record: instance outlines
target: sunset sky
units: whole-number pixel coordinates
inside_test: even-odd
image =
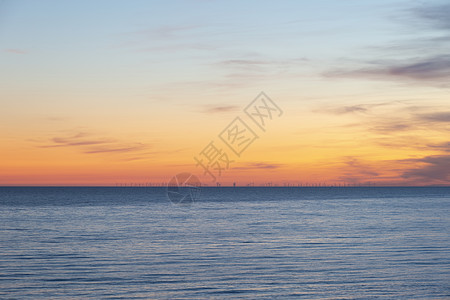
[[[392,185],[450,185],[450,5],[448,1],[409,1],[403,0],[341,1],[22,1],[0,1],[0,185],[100,185],[164,183],[179,172],[192,172],[205,184],[216,185],[194,159],[212,142],[233,161],[215,180],[225,185],[265,184]],[[238,157],[218,136],[237,116],[259,137]],[[267,121],[265,132],[243,111],[263,91],[283,112]]]

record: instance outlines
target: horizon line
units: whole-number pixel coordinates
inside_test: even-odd
[[[218,186],[210,185],[201,185],[200,188],[268,188],[390,188],[388,187],[396,188],[405,188],[428,187],[445,187],[449,189],[450,185],[269,185],[271,186],[265,185],[222,185]],[[0,185],[0,188],[68,188],[88,188],[86,187],[93,188],[167,188],[169,185]],[[185,185],[180,187],[186,187]]]

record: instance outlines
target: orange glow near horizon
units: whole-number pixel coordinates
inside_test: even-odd
[[[3,158],[0,180],[3,186],[16,185],[71,186],[162,185],[177,173],[190,172],[198,176],[204,185],[261,185],[331,185],[335,186],[356,185],[416,185],[441,184],[438,180],[421,183],[407,178],[404,171],[425,165],[419,158],[436,155],[441,150],[428,147],[422,149],[412,142],[421,143],[420,139],[414,139],[410,131],[387,135],[382,127],[377,130],[377,116],[371,116],[375,121],[368,120],[365,115],[357,126],[347,126],[360,117],[352,115],[338,116],[311,118],[311,112],[307,110],[298,115],[287,112],[277,120],[273,120],[266,132],[258,131],[259,138],[252,143],[239,158],[216,137],[234,116],[243,116],[242,111],[227,112],[214,122],[207,116],[199,119],[194,123],[187,121],[188,126],[174,124],[160,129],[156,141],[142,132],[136,142],[129,142],[126,133],[120,136],[102,135],[84,130],[61,131],[56,135],[45,134],[23,137],[19,142],[5,143],[0,153]],[[199,167],[195,167],[194,157],[213,139],[234,161],[214,181]],[[445,142],[446,137],[443,132],[421,133],[420,126],[415,134],[432,144],[438,145]],[[201,121],[211,125],[201,127]],[[162,116],[159,122],[165,122]],[[184,119],[179,115],[182,124]],[[204,127],[207,133],[201,132]],[[121,131],[126,132],[125,126]]]

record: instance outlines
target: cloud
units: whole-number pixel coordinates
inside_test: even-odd
[[[390,122],[383,121],[379,122],[378,123],[378,124],[369,128],[369,130],[380,133],[385,133],[389,134],[394,132],[405,131],[410,130],[414,128],[413,125],[394,121]]]
[[[398,40],[394,41],[387,47],[377,47],[378,50],[383,49],[383,53],[374,53],[370,56],[381,55],[384,57],[389,56],[398,58],[390,59],[360,61],[361,66],[357,67],[343,68],[333,69],[323,73],[324,77],[337,78],[346,78],[344,77],[383,80],[399,80],[445,88],[450,88],[450,56],[448,51],[450,39],[450,4],[444,4],[440,5],[432,4],[428,4],[408,9],[406,18],[401,18],[408,29],[417,38],[413,38],[406,40]]]
[[[385,160],[370,162],[366,162],[356,157],[344,157],[343,161],[344,165],[340,170],[339,180],[349,183],[356,184],[396,185],[418,186],[431,185],[446,185],[450,184],[450,155],[434,155],[420,158],[393,160]]]
[[[346,167],[345,166],[346,172],[345,170],[344,175],[348,177],[348,176],[352,175],[353,176],[357,175],[358,177],[362,175],[367,176],[374,177],[379,176],[379,173],[373,170],[372,167],[367,164],[360,161],[360,160],[355,157],[348,157],[345,161]]]
[[[448,130],[448,126],[443,126],[443,123],[450,123],[450,112],[439,112],[415,113],[411,114],[400,110],[396,112],[392,112],[392,116],[374,116],[371,120],[366,122],[368,130],[375,132],[387,134],[391,134],[399,132],[403,132],[419,130],[424,130],[444,131]],[[423,108],[423,110],[430,110],[430,108]],[[437,110],[440,108],[435,108],[433,109]],[[405,111],[407,111],[406,107]]]
[[[51,140],[55,143],[55,145],[51,145],[48,147],[56,147],[65,146],[63,147],[71,146],[75,146],[92,145],[103,144],[108,142],[109,141],[99,140],[91,140],[77,141],[73,141],[62,138],[61,138],[56,137]]]
[[[430,57],[423,59],[418,59],[412,63],[406,63],[398,65],[391,66],[377,72],[383,75],[383,70],[388,75],[393,76],[403,77],[421,80],[446,79],[450,79],[450,55],[440,56]]]
[[[450,123],[450,111],[442,111],[444,107],[436,106],[426,106],[422,107],[418,106],[413,106],[411,107],[401,107],[391,112],[392,116],[384,114],[372,121],[373,126],[370,128],[376,131],[393,131],[391,132],[421,129],[440,131],[447,130],[449,127],[442,123]]]
[[[337,70],[333,70],[322,74],[327,77],[349,77],[379,79],[405,79],[419,81],[424,81],[428,82],[432,81],[437,82],[440,86],[447,87],[450,79],[450,55],[442,55],[438,56],[412,59],[405,61],[385,61],[371,62],[372,66],[368,67],[350,70],[341,69]]]
[[[138,143],[134,146],[128,146],[124,147],[116,146],[106,146],[96,147],[90,150],[84,151],[84,153],[89,154],[105,153],[109,153],[113,152],[116,153],[133,152],[145,149],[145,145],[141,143]]]
[[[109,143],[113,142],[113,140],[103,139],[85,139],[85,137],[89,135],[88,134],[84,132],[80,132],[73,135],[68,136],[64,137],[55,137],[51,138],[51,144],[40,145],[39,147],[43,148],[62,147],[78,146],[95,145]]]
[[[442,143],[434,144],[428,144],[426,148],[433,149],[445,152],[450,152],[450,142],[446,142]]]
[[[233,112],[239,110],[239,106],[232,105],[229,105],[225,106],[220,106],[210,107],[204,110],[205,113],[220,113]]]
[[[342,128],[358,127],[359,129],[386,135],[394,135],[397,133],[406,133],[421,130],[444,132],[450,130],[450,112],[447,107],[438,105],[413,105],[408,101],[392,101],[390,102],[383,102],[371,104],[337,105],[328,105],[314,110],[312,112],[332,114],[336,116],[353,114],[355,119],[360,121],[356,123],[348,124],[338,126]]]
[[[259,162],[255,163],[245,163],[244,166],[237,167],[233,167],[233,169],[240,170],[245,170],[264,169],[275,169],[279,168],[283,166],[282,164],[274,164]]]
[[[27,51],[19,49],[5,49],[4,52],[16,54],[24,54],[28,53]]]
[[[313,112],[318,113],[325,113],[339,115],[347,114],[362,113],[362,114],[371,113],[374,109],[386,106],[391,106],[401,104],[401,101],[391,101],[389,102],[385,102],[366,104],[341,105],[332,105],[324,106],[320,108],[314,109]]]
[[[437,29],[441,29],[446,31],[450,31],[450,4],[446,3],[446,4],[437,5],[433,6],[426,6],[426,5],[418,7],[412,10],[415,15],[424,21],[430,27]]]
[[[291,68],[293,68],[308,61],[308,59],[303,57],[299,57],[286,59],[273,59],[265,58],[264,56],[254,54],[260,59],[251,59],[247,58],[248,56],[244,55],[240,58],[224,60],[219,61],[213,65],[229,68],[236,70],[242,70],[264,72],[273,72],[275,69],[275,72],[285,71]]]
[[[117,141],[116,139],[106,138],[102,138],[94,137],[90,134],[85,132],[80,132],[67,136],[60,136],[52,138],[46,143],[37,147],[44,148],[69,147],[79,148],[82,153],[89,154],[112,153],[116,153],[137,152],[148,148],[148,145],[141,143],[132,143]]]
[[[373,143],[384,148],[394,149],[397,150],[404,149],[409,150],[413,150],[413,152],[417,152],[417,150],[424,151],[430,150],[430,146],[427,143],[430,141],[422,139],[424,138],[413,135],[403,135],[397,136],[397,135],[390,137],[385,135],[385,136],[370,139]]]
[[[450,183],[450,155],[443,155],[439,156],[429,156],[419,159],[412,160],[418,163],[423,163],[423,166],[415,168],[410,169],[403,172],[402,177],[406,179],[412,179],[419,184],[446,184]]]
[[[364,113],[368,111],[368,109],[367,105],[351,105],[349,106],[328,107],[317,109],[316,109],[312,112],[322,113],[326,113],[339,115],[353,113]]]
[[[450,122],[450,112],[432,112],[434,113],[430,113],[418,114],[416,117],[421,120],[433,122]]]

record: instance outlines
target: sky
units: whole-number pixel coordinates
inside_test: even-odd
[[[446,1],[356,1],[215,1],[211,0],[167,1],[18,1],[2,0],[0,6],[0,185],[39,185],[48,186],[164,184],[177,174],[187,172],[196,175],[204,185],[268,185],[367,185],[396,186],[450,185],[450,4]]]

